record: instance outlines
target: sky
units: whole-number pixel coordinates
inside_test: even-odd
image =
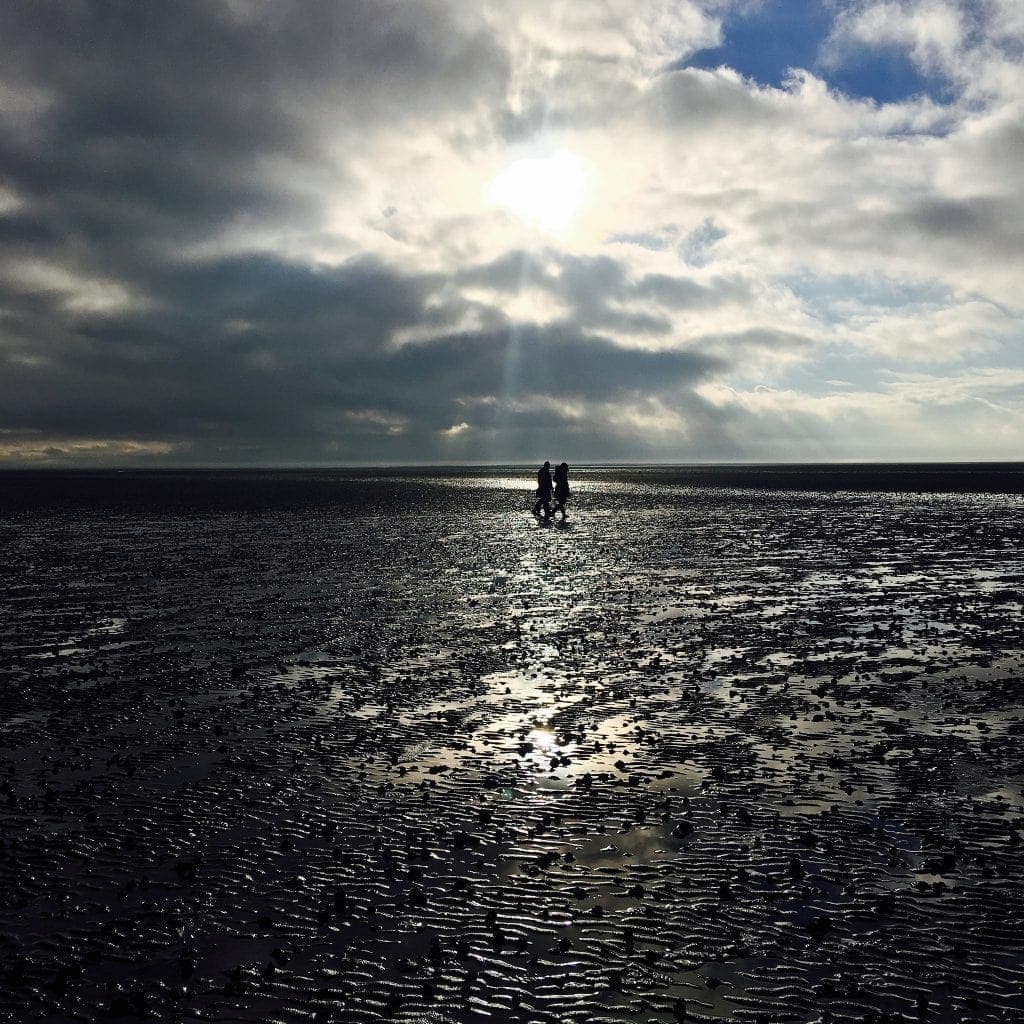
[[[636,462],[1023,459],[1024,447],[1024,2],[1009,0],[188,0],[172,4],[37,0],[0,10],[0,466],[319,465],[560,461]]]

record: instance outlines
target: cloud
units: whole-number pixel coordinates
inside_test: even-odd
[[[902,52],[922,72],[942,79],[976,102],[1009,95],[1020,76],[1021,43],[1024,38],[1024,23],[1015,0],[859,0],[839,12],[824,48],[825,63],[834,66],[859,50],[892,50]]]
[[[201,450],[222,434],[259,445],[261,452],[277,440],[289,447],[302,441],[316,454],[329,442],[337,451],[339,432],[360,445],[375,437],[406,439],[405,458],[416,457],[417,432],[449,427],[457,402],[494,394],[550,395],[553,402],[576,396],[604,400],[645,392],[685,388],[720,366],[718,358],[693,352],[629,349],[570,325],[502,327],[488,333],[450,333],[439,322],[428,343],[394,346],[390,340],[403,326],[423,322],[437,279],[399,274],[372,261],[354,261],[337,268],[317,269],[253,257],[187,264],[154,277],[154,309],[138,311],[83,310],[62,305],[50,315],[60,337],[43,362],[19,361],[9,349],[0,391],[7,427],[24,430],[44,423],[49,431],[78,437],[93,429],[108,437],[140,437],[176,452],[191,439]]]
[[[732,438],[742,438],[750,457],[772,459],[904,460],[907,447],[912,445],[917,459],[973,461],[983,452],[986,459],[1016,460],[1024,430],[1024,373],[1001,371],[968,372],[954,377],[928,374],[892,374],[879,391],[841,391],[818,395],[792,390],[767,390],[737,391],[714,384],[699,387],[699,394],[718,410]],[[957,434],[951,436],[943,426],[955,421]]]
[[[135,461],[172,456],[182,451],[185,446],[164,442],[153,442],[120,439],[26,436],[18,436],[17,432],[0,430],[0,459],[31,465],[61,464],[71,461],[103,465],[110,462],[128,459]]]
[[[921,69],[948,75],[955,72],[956,57],[964,45],[967,27],[963,13],[957,4],[939,0],[884,0],[880,2],[859,3],[841,13],[833,29],[831,40],[833,46],[856,44],[873,47],[891,46],[906,49]]]
[[[969,300],[936,306],[914,307],[897,313],[873,311],[855,313],[847,319],[840,332],[844,340],[871,352],[886,356],[893,360],[937,364],[962,362],[973,356],[1000,351],[1004,343],[1009,343],[1024,334],[1024,318],[1009,316],[1005,310],[989,303]]]
[[[21,97],[46,96],[46,102],[21,102],[24,119],[34,114],[33,133],[4,132],[0,144],[4,180],[42,224],[58,217],[64,235],[71,230],[108,260],[141,245],[160,251],[202,237],[241,218],[290,218],[311,227],[322,207],[322,190],[352,188],[354,178],[345,156],[377,133],[391,133],[419,119],[469,111],[502,95],[508,71],[504,53],[480,27],[466,24],[453,6],[438,3],[286,2],[271,4],[192,3],[109,9],[43,4],[29,8],[9,7],[0,16],[0,31],[10,42],[1,87]]]
[[[1024,154],[1024,24],[1010,0],[864,0],[834,7],[821,60],[765,86],[726,66],[711,71],[686,65],[754,9],[746,3],[602,0],[587,4],[372,0],[234,1],[113,8],[41,4],[0,10],[6,58],[0,73],[0,424],[2,460],[343,461],[526,458],[560,444],[575,458],[812,457],[904,445],[904,456],[983,444],[983,424],[1011,446],[1020,389],[996,395],[986,381],[1012,378],[1021,367],[1024,184],[1008,171]],[[841,92],[828,68],[893,50],[944,86],[893,103]],[[495,202],[493,183],[518,159],[546,169],[563,153],[580,173],[545,192],[543,172],[514,203]]]

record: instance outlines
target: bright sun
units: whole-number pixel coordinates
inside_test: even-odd
[[[495,175],[488,191],[490,201],[503,208],[540,230],[558,235],[566,230],[584,198],[585,177],[582,163],[576,155],[566,151],[559,151],[547,156],[525,157],[512,162]]]

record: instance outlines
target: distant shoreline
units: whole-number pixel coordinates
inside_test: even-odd
[[[108,473],[255,472],[278,473],[303,472],[402,471],[411,472],[522,469],[535,468],[533,461],[505,462],[391,463],[387,462],[343,463],[291,463],[215,464],[191,463],[154,465],[150,464],[42,465],[0,465],[0,475],[15,473]],[[696,470],[752,468],[776,469],[857,468],[898,467],[902,468],[995,467],[1014,468],[1024,473],[1024,460],[881,460],[854,459],[814,461],[766,460],[667,461],[603,461],[583,460],[571,463],[575,470]]]
[[[506,490],[513,496],[531,490],[533,466],[523,465],[423,466],[300,468],[51,468],[0,470],[0,512],[68,507],[138,509],[229,509],[296,508],[335,503],[346,482],[379,481],[381,490],[403,492],[403,501],[427,501],[429,490],[453,486]],[[981,462],[973,463],[692,464],[686,465],[574,465],[570,475],[577,488],[610,484],[621,490],[623,509],[643,506],[645,501],[684,500],[695,491],[926,494],[999,494],[1013,496],[1024,494],[1024,463]]]

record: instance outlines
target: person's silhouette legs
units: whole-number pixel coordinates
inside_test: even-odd
[[[538,516],[543,507],[545,521],[551,518],[551,510],[550,505],[552,490],[552,482],[550,468],[550,462],[546,461],[537,473],[537,499],[533,509],[533,515]]]

